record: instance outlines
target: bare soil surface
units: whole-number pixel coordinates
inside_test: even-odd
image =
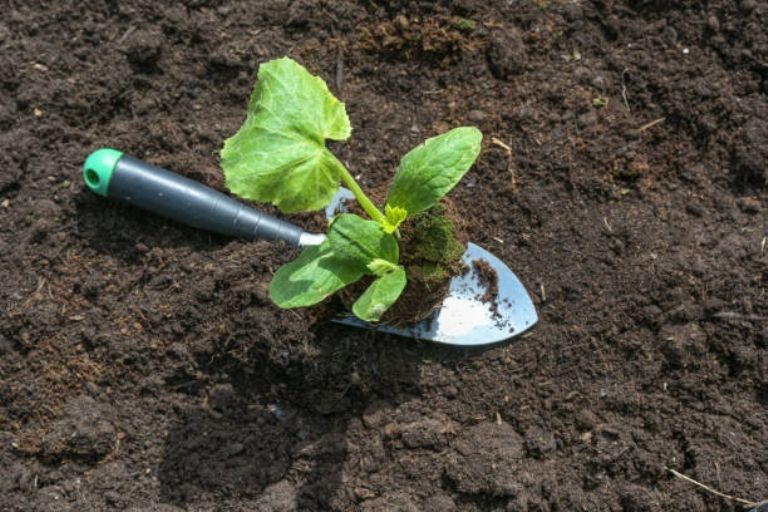
[[[768,496],[768,5],[762,0],[712,0],[707,2],[538,0],[407,2],[291,0],[231,3],[217,0],[52,2],[7,0],[0,5],[0,508],[5,511],[561,511],[741,511],[741,505],[706,493],[669,473],[669,467],[720,490],[755,502]],[[406,149],[450,127],[473,123],[486,134],[481,159],[451,196],[476,241],[513,267],[535,297],[542,321],[532,335],[478,355],[316,321],[312,311],[278,311],[265,293],[272,271],[295,254],[285,246],[229,240],[185,228],[94,196],[83,186],[79,168],[89,151],[109,145],[222,189],[216,151],[240,125],[259,62],[288,54],[323,76],[346,105],[355,130],[351,141],[334,147],[368,189],[386,182]]]

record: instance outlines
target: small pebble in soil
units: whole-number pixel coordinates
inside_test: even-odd
[[[574,419],[576,424],[576,428],[582,431],[594,430],[600,423],[600,421],[594,413],[588,409],[583,409],[577,413]]]
[[[486,111],[478,110],[472,110],[467,114],[467,118],[472,122],[478,123],[484,121],[487,117]]]
[[[754,214],[760,213],[762,206],[760,202],[757,198],[751,197],[742,197],[737,200],[737,204],[743,213]]]
[[[696,202],[691,202],[686,205],[686,210],[688,213],[697,217],[703,217],[706,213],[706,209],[700,204]]]
[[[590,85],[597,90],[601,91],[605,90],[607,86],[607,82],[604,76],[600,75],[595,75],[590,81]]]
[[[528,58],[526,48],[521,35],[517,30],[511,27],[503,31],[495,31],[491,33],[488,50],[488,59],[491,72],[497,79],[506,80],[523,72],[527,64]]]

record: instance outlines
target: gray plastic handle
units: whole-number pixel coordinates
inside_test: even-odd
[[[197,228],[229,236],[248,239],[280,240],[297,247],[304,231],[298,227],[244,205],[226,195],[195,181],[127,155],[123,155],[116,164],[106,192],[108,196],[175,221]]]

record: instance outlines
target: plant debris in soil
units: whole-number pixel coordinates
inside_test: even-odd
[[[494,268],[486,261],[482,259],[472,261],[472,269],[480,284],[485,290],[484,294],[478,299],[483,302],[489,304],[493,307],[498,296],[498,276]]]
[[[768,8],[761,1],[546,1],[357,2],[342,0],[47,2],[6,2],[0,22],[0,476],[0,511],[360,510],[487,511],[581,510],[600,511],[736,511],[741,505],[674,476],[667,467],[722,493],[759,504],[768,489],[768,250],[767,246]],[[346,101],[356,135],[333,148],[368,191],[389,181],[404,149],[457,125],[477,124],[486,140],[479,162],[450,194],[473,240],[512,267],[537,299],[541,322],[529,337],[473,356],[379,333],[316,322],[311,311],[278,311],[265,292],[274,270],[295,255],[283,245],[230,240],[186,228],[90,194],[79,177],[83,158],[98,147],[109,145],[222,190],[216,150],[239,125],[260,62],[287,54],[327,79],[335,94]],[[308,228],[317,217],[297,215],[290,219]]]

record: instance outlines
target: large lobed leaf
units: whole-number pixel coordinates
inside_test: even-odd
[[[482,133],[474,127],[460,127],[430,139],[410,151],[402,158],[387,199],[387,205],[392,209],[400,208],[405,210],[409,216],[415,215],[433,206],[456,185],[473,164],[479,154],[481,147]]]
[[[235,195],[259,202],[270,202],[285,213],[323,209],[331,200],[339,185],[341,164],[325,146],[325,140],[345,140],[351,135],[351,127],[343,103],[334,97],[323,80],[310,74],[307,70],[290,58],[285,57],[262,64],[259,69],[258,81],[250,99],[246,120],[234,136],[226,140],[221,151],[221,164],[224,171],[227,186]]]

